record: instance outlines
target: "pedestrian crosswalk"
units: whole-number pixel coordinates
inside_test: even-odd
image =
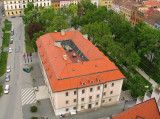
[[[21,91],[22,101],[22,105],[28,105],[26,104],[36,103],[36,99],[35,95],[34,90],[33,88],[25,88],[27,89],[22,89]]]

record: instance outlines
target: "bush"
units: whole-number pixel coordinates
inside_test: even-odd
[[[30,70],[33,70],[35,68],[32,66],[31,65]]]
[[[38,117],[31,117],[31,119],[38,119]]]
[[[35,106],[31,106],[30,109],[31,112],[37,112],[37,107]]]
[[[3,85],[0,85],[0,97],[2,95],[3,89]]]

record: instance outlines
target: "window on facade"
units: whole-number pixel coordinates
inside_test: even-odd
[[[113,94],[113,91],[110,91],[110,94]]]
[[[84,101],[84,98],[82,98],[81,101]]]
[[[44,5],[45,7],[45,2]]]
[[[102,103],[106,102],[104,101],[106,100],[102,100]]]
[[[83,107],[85,106],[81,106],[81,109],[85,108]]]
[[[85,92],[84,88],[82,91],[82,94],[86,93]]]
[[[66,107],[66,112],[69,111],[68,107],[67,109]]]
[[[99,87],[98,85],[97,90],[100,90],[100,86]]]
[[[16,2],[17,1],[13,2],[16,3]]]
[[[74,102],[76,102],[76,99],[74,99]]]
[[[20,4],[19,7],[20,8],[21,8]]]
[[[14,14],[12,11],[12,16]]]
[[[66,103],[67,104],[70,102],[67,100]]]
[[[92,96],[89,96],[89,99],[92,99]]]
[[[57,4],[55,4],[55,7],[57,7]]]
[[[17,15],[17,10],[16,13]]]
[[[12,9],[13,9],[12,5],[11,8]]]
[[[104,88],[107,88],[107,84],[106,85],[105,83]]]
[[[103,94],[105,97],[106,93],[106,92],[104,92]]]
[[[48,5],[49,7],[49,2]]]
[[[96,105],[98,105],[98,102],[96,102]]]
[[[9,3],[12,4],[12,2]]]
[[[21,11],[20,12],[21,14]]]
[[[17,8],[15,5],[15,10]]]
[[[112,88],[114,85],[114,83],[112,83]]]
[[[68,96],[68,92],[66,92],[66,96]]]
[[[111,99],[108,100],[111,101]]]
[[[8,14],[9,16],[9,11]]]
[[[77,91],[74,91],[74,95],[78,94],[77,93]]]
[[[99,98],[99,94],[98,93],[97,98]]]
[[[73,107],[73,110],[76,110],[76,107]]]
[[[90,92],[94,91],[92,90],[94,89],[90,88]]]
[[[7,8],[8,10],[8,5]]]
[[[20,1],[19,2],[20,4]]]

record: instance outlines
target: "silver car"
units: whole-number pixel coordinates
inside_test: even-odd
[[[11,67],[9,66],[7,66],[6,72],[9,73],[11,71]]]
[[[9,48],[9,53],[13,52],[12,51],[12,48]]]
[[[5,78],[6,83],[7,82],[10,81],[10,75],[8,73]]]

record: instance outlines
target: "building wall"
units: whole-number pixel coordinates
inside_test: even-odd
[[[145,17],[145,14],[139,10],[138,11],[138,7],[133,7],[131,12],[131,16],[130,21],[132,25],[135,25],[142,21],[144,21]]]
[[[91,3],[97,6],[98,8],[99,1],[97,0],[91,0]]]
[[[160,31],[160,25],[156,23],[155,22],[154,27],[155,29],[159,29]]]
[[[51,4],[52,5],[56,8],[57,11],[60,7],[60,1],[52,1]]]
[[[113,3],[111,3],[111,8],[114,12],[116,8],[116,5]]]
[[[113,0],[100,0],[99,2],[99,6],[102,6],[111,7],[111,4]],[[112,5],[112,7],[113,7],[113,6]]]
[[[27,3],[29,2],[33,2],[34,6],[42,6],[47,7],[51,5],[51,1],[49,0],[33,0],[35,1],[29,0],[25,0],[21,1],[15,0],[16,1],[11,1],[5,0],[7,1],[3,1],[3,6],[5,11],[5,15],[7,16],[11,15],[12,16],[13,15],[18,16],[22,14],[23,14],[24,7],[25,9],[27,7]]]
[[[70,2],[68,1],[60,1],[60,8],[64,6],[69,6]]]
[[[123,15],[124,13],[125,18],[129,21],[130,21],[131,15],[131,10],[125,8],[121,6],[120,9],[120,11]]]
[[[55,115],[59,115],[68,113],[73,112],[79,112],[87,110],[91,110],[97,108],[101,107],[99,106],[104,106],[114,104],[118,102],[119,100],[122,86],[123,80],[119,80],[108,82],[107,82],[104,84],[93,85],[88,87],[78,88],[64,91],[56,92],[53,93],[47,76],[40,56],[38,52],[38,54],[39,58],[43,76],[44,76],[45,83],[48,88],[49,94],[50,94],[50,98],[55,114]],[[68,104],[67,102],[68,100]],[[74,93],[75,92],[77,93]]]

